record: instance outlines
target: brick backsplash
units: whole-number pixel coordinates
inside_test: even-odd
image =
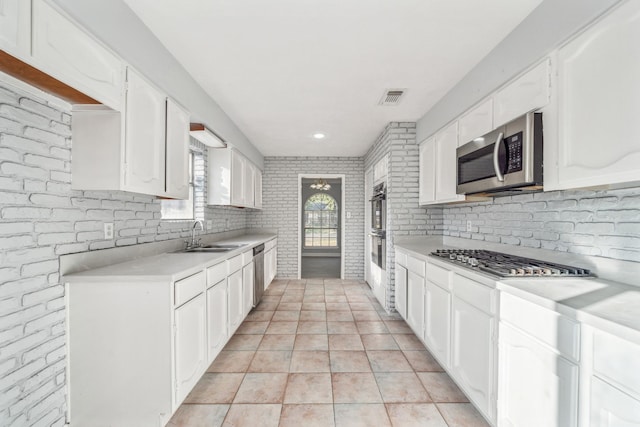
[[[364,205],[365,201],[364,186],[364,165],[362,157],[265,157],[263,177],[263,210],[250,212],[247,221],[249,228],[264,228],[277,230],[278,238],[278,276],[293,278],[298,277],[298,174],[345,174],[345,181],[343,189],[346,206],[344,210],[351,213],[351,218],[345,218],[345,236],[344,240],[345,248],[344,271],[345,278],[362,279],[364,274]]]
[[[71,113],[52,105],[35,94],[9,85],[0,80],[0,398],[0,425],[33,426],[64,425],[66,421],[65,384],[65,315],[64,286],[59,282],[58,255],[185,237],[190,235],[190,221],[161,221],[159,200],[151,196],[115,191],[71,191]],[[213,220],[213,227],[207,232],[218,232],[246,228],[247,211],[235,208],[203,206],[207,182],[201,182],[198,211],[200,218]],[[194,168],[204,171],[206,167],[206,152],[201,144],[192,140],[192,148],[204,152]],[[104,222],[114,222],[115,231],[114,240],[103,240],[103,226]]]
[[[442,208],[442,235],[514,245],[640,262],[640,187],[601,191],[556,191],[497,198],[487,202],[461,204]],[[471,221],[471,232],[466,231],[467,221]]]

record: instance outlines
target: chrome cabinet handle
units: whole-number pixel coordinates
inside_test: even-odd
[[[493,155],[493,164],[495,173],[497,178],[499,182],[504,182],[504,177],[502,173],[501,173],[498,156],[499,149],[499,145],[502,141],[503,137],[503,133],[501,132],[500,132],[495,143]]]

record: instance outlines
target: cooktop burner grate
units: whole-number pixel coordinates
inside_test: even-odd
[[[559,264],[486,250],[446,249],[442,249],[431,253],[432,255],[461,266],[479,270],[500,277],[593,277],[594,275],[587,269]]]

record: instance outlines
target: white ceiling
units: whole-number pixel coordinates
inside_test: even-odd
[[[415,121],[426,112],[535,8],[541,0],[186,0],[124,0],[211,97],[220,105],[264,156],[362,156],[389,121]],[[407,90],[399,105],[390,107],[379,106],[378,102],[387,88],[403,88]],[[310,136],[316,132],[326,133],[328,137],[320,142]]]

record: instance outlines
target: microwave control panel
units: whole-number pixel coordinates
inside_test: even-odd
[[[523,132],[519,132],[504,138],[504,143],[506,148],[506,152],[507,168],[505,173],[509,173],[514,172],[521,171],[523,167],[522,159],[523,143]]]

